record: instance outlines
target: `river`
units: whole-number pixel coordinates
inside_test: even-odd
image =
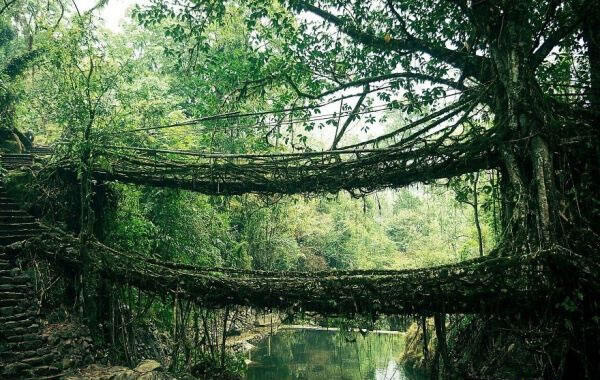
[[[341,333],[333,331],[326,331],[295,329],[290,330],[284,329],[271,336],[264,339],[256,348],[249,352],[249,358],[252,362],[248,369],[247,380],[376,380],[423,380],[424,376],[404,368],[398,361],[403,349],[404,337],[400,334],[386,334],[370,333],[363,337],[360,333]]]

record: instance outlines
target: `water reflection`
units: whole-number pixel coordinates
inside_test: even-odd
[[[317,379],[338,380],[419,380],[425,378],[405,370],[397,361],[403,347],[403,335],[369,334],[365,337],[359,334],[345,334],[329,331],[299,330],[282,330],[273,336],[264,340],[251,354],[251,359],[254,363],[248,368],[247,380],[313,380]]]

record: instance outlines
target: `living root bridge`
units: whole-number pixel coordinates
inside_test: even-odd
[[[396,315],[404,314],[463,313],[506,314],[538,312],[552,308],[565,298],[564,293],[559,293],[554,279],[559,267],[561,273],[575,267],[572,253],[560,248],[529,255],[479,258],[456,264],[424,269],[409,270],[298,272],[276,272],[202,268],[145,258],[136,254],[124,254],[93,241],[90,247],[97,271],[105,278],[146,291],[164,295],[177,293],[180,298],[190,299],[205,307],[218,308],[227,305],[237,305],[298,311],[308,311],[331,315],[375,315],[379,314]],[[79,245],[77,238],[52,230],[34,238],[3,248],[8,254],[40,256],[63,267],[80,268]],[[594,269],[587,272],[593,279]],[[593,288],[599,289],[594,281]]]
[[[321,193],[335,193],[341,190],[369,192],[385,188],[405,186],[417,182],[429,182],[441,178],[447,178],[494,167],[498,164],[496,154],[492,151],[489,139],[482,138],[476,143],[448,145],[433,144],[415,149],[402,149],[394,148],[353,151],[338,151],[271,154],[213,154],[193,152],[170,151],[139,148],[115,147],[101,151],[99,162],[105,163],[105,167],[95,166],[94,178],[101,180],[183,189],[214,195],[237,195],[247,193],[278,194]]]

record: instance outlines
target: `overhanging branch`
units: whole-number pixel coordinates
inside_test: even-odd
[[[431,44],[423,40],[409,35],[403,39],[391,38],[387,40],[367,33],[345,22],[339,17],[323,9],[308,3],[301,1],[295,3],[297,8],[314,14],[334,25],[341,31],[356,41],[370,47],[381,51],[410,52],[420,52],[425,53],[436,59],[440,60],[462,71],[466,76],[474,78],[481,82],[486,82],[489,80],[488,75],[483,74],[487,71],[483,70],[488,67],[488,61],[486,58],[461,52],[443,47]]]
[[[368,85],[373,83],[395,79],[409,79],[423,81],[428,81],[432,83],[440,84],[463,91],[469,89],[461,83],[454,81],[426,74],[413,72],[401,72],[399,73],[392,73],[371,77],[363,78],[349,82],[343,83],[336,87],[318,94],[310,94],[303,91],[296,84],[289,76],[285,76],[286,81],[292,88],[298,96],[314,100],[321,99],[327,96],[350,88]]]

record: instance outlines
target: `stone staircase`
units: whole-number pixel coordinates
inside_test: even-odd
[[[28,152],[35,155],[50,155],[53,153],[53,149],[48,146],[36,145],[32,147],[31,147]]]
[[[43,336],[36,309],[36,301],[33,293],[34,289],[30,278],[17,266],[15,258],[0,252],[0,379],[50,379],[62,377],[59,369],[52,365],[57,359],[51,347]],[[0,181],[0,245],[6,245],[32,237],[40,230],[34,218],[23,211],[8,197],[3,186]],[[2,163],[5,168],[11,165],[22,166],[33,161],[23,155],[10,155],[5,163],[6,155],[2,155]]]
[[[34,162],[34,154],[30,153],[0,153],[0,160],[3,168],[8,169],[16,169],[22,167],[26,167],[31,166]]]

